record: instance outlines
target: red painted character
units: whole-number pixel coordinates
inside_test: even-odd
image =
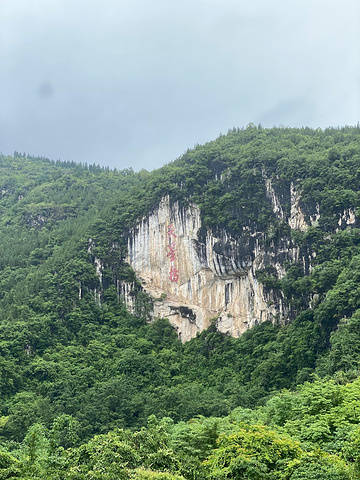
[[[170,237],[177,238],[177,235],[175,233],[174,226],[173,224],[169,224],[167,228],[167,238],[172,238]]]
[[[170,258],[170,261],[175,261],[176,259],[176,246],[173,242],[172,244],[167,245],[167,247],[169,250],[168,254],[167,252],[167,257]]]
[[[179,278],[179,273],[177,268],[173,266],[172,266],[169,273],[169,277],[172,283],[173,282],[178,282]]]

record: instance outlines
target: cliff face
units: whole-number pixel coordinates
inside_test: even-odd
[[[285,275],[285,262],[301,262],[305,273],[310,272],[312,259],[316,253],[295,246],[289,235],[269,242],[262,232],[252,231],[246,226],[241,237],[233,238],[225,229],[215,233],[203,227],[199,208],[194,203],[184,207],[176,203],[172,204],[167,196],[162,199],[157,209],[147,216],[130,231],[127,239],[128,247],[128,262],[135,271],[144,291],[150,295],[153,300],[152,318],[164,317],[169,319],[183,341],[187,341],[209,326],[212,321],[216,322],[218,330],[236,337],[256,324],[269,320],[285,323],[290,319],[291,313],[281,291],[265,287],[257,278],[256,271],[270,268],[280,280]],[[288,207],[283,206],[270,181],[264,177],[267,197],[272,206],[274,217],[286,222],[292,230],[306,231],[309,226],[316,226],[320,218],[319,205],[314,205],[311,212],[303,213],[300,195],[292,182],[284,198],[289,200]],[[118,289],[131,311],[135,308],[132,284],[118,284]],[[355,211],[347,210],[339,216],[338,226],[342,227],[355,224]]]
[[[208,229],[205,233],[202,228],[199,208],[195,205],[180,207],[178,203],[170,205],[169,198],[164,198],[157,209],[151,214],[143,219],[130,233],[128,239],[128,261],[137,274],[142,283],[144,290],[154,298],[153,317],[166,317],[177,329],[180,337],[185,341],[193,337],[200,331],[208,327],[211,321],[216,321],[218,330],[236,337],[257,323],[278,318],[282,321],[286,321],[288,313],[281,294],[264,288],[256,277],[256,271],[270,265],[274,267],[280,277],[284,274],[283,261],[298,259],[299,251],[293,247],[288,239],[282,239],[275,245],[263,246],[262,234],[255,232],[237,239],[231,238],[225,230],[216,236]],[[133,304],[128,285],[123,285],[122,291],[130,308]]]

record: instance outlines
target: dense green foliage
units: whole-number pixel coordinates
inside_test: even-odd
[[[210,478],[288,479],[313,478],[341,479],[358,478],[360,460],[359,399],[360,329],[360,230],[356,221],[348,224],[340,219],[349,209],[357,214],[360,200],[360,131],[358,127],[322,130],[300,129],[264,129],[250,124],[245,130],[236,129],[203,146],[197,146],[172,163],[154,172],[113,171],[100,167],[53,161],[16,154],[12,157],[0,156],[0,442],[0,478],[106,479],[119,478],[151,479]],[[217,331],[215,325],[183,345],[166,319],[147,324],[151,303],[126,261],[125,234],[132,225],[155,207],[165,194],[184,205],[191,200],[199,205],[204,226],[215,231],[224,228],[236,238],[248,238],[253,232],[261,232],[260,241],[275,248],[285,241],[309,259],[308,264],[288,263],[283,279],[270,267],[257,273],[266,288],[279,292],[288,304],[293,320],[286,325],[262,323],[236,340]],[[275,215],[265,187],[269,178],[279,197],[285,217],[290,214],[290,185],[302,192],[301,207],[310,226],[306,231],[292,231],[286,222]],[[117,279],[135,282],[135,315],[128,313],[116,290]],[[100,283],[95,259],[100,259],[105,268]]]
[[[226,417],[198,417],[186,422],[175,423],[169,418],[164,418],[160,421],[150,415],[147,426],[137,431],[118,429],[96,436],[79,446],[75,446],[78,441],[78,425],[71,416],[60,415],[48,429],[38,422],[30,427],[23,441],[10,451],[0,450],[0,478],[79,479],[156,479],[171,480],[190,479],[203,480],[209,478],[217,479],[280,480],[314,479],[329,480],[359,479],[360,448],[359,409],[360,381],[342,385],[333,381],[318,381],[306,383],[295,392],[285,391],[274,396],[262,407],[252,410],[239,407]]]

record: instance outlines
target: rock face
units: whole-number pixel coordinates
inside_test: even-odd
[[[187,341],[215,321],[218,330],[236,337],[256,324],[269,320],[286,323],[292,315],[281,291],[266,287],[258,280],[256,271],[272,271],[275,277],[281,279],[285,273],[284,262],[299,262],[307,274],[311,269],[311,260],[317,253],[295,247],[289,236],[269,241],[262,232],[253,231],[246,225],[240,237],[234,238],[225,230],[213,232],[202,225],[200,211],[196,204],[189,204],[185,207],[176,203],[172,204],[167,196],[152,213],[142,219],[129,233],[127,238],[128,254],[127,261],[135,271],[144,291],[151,296],[153,303],[152,318],[165,317],[176,327],[182,340]],[[288,190],[283,190],[281,203],[270,179],[263,173],[266,195],[272,206],[274,217],[295,230],[306,231],[310,226],[316,226],[320,218],[320,205],[316,204],[305,214],[302,208],[301,194],[292,181]],[[134,311],[135,306],[133,291],[134,284],[117,283],[118,295],[125,299],[129,309]],[[348,209],[339,215],[338,226],[343,229],[357,221],[353,209]]]
[[[128,261],[141,281],[145,291],[154,298],[153,317],[165,317],[176,327],[182,340],[187,341],[209,325],[211,321],[216,321],[218,330],[236,337],[256,324],[268,320],[279,319],[286,322],[287,312],[281,295],[267,289],[257,280],[255,272],[269,265],[274,267],[281,278],[283,274],[283,261],[296,259],[299,253],[285,239],[282,245],[271,245],[266,248],[261,246],[261,234],[256,232],[240,239],[233,239],[224,231],[216,236],[210,231],[202,228],[199,208],[195,205],[180,207],[178,203],[170,205],[169,198],[164,198],[157,209],[138,224],[130,233],[128,239]],[[122,291],[130,308],[133,304],[129,287],[123,285]]]
[[[300,207],[301,196],[299,192],[295,190],[293,182],[292,181],[290,186],[291,204],[291,212],[288,221],[290,228],[295,230],[306,231],[308,227],[307,223],[306,223],[304,215]]]

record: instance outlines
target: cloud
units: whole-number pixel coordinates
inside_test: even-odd
[[[289,2],[283,0],[246,2],[242,0],[185,0],[181,3],[164,0],[108,0],[88,2],[84,0],[10,0],[0,0],[0,60],[6,74],[0,79],[0,149],[8,154],[15,150],[58,158],[99,163],[117,167],[154,168],[175,158],[192,145],[210,140],[229,128],[254,123],[320,126],[354,124],[360,119],[359,90],[359,5],[357,0],[332,1],[308,0]]]

